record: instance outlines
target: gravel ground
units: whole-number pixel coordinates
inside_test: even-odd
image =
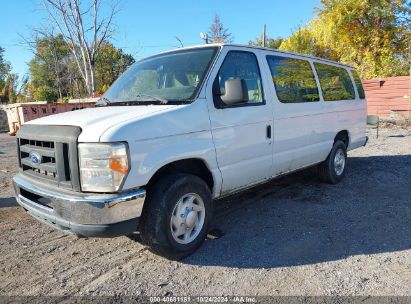
[[[372,132],[368,146],[350,152],[349,165],[346,178],[339,185],[327,185],[319,182],[311,169],[274,181],[242,194],[217,202],[215,226],[225,234],[221,237],[207,240],[199,251],[181,262],[168,261],[152,254],[134,238],[122,237],[111,239],[79,239],[51,229],[31,218],[15,203],[10,178],[17,172],[15,138],[0,133],[0,295],[147,295],[152,296],[175,295],[363,295],[411,295],[411,128],[387,127],[381,130],[379,140]]]

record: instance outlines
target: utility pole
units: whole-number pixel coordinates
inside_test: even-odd
[[[265,47],[266,47],[266,24],[264,24],[262,38],[262,46]]]

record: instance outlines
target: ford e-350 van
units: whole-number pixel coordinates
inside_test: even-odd
[[[26,123],[17,134],[20,171],[14,178],[17,201],[29,213],[40,221],[67,232],[86,237],[127,235],[136,231],[140,232],[143,242],[155,252],[171,259],[178,259],[187,256],[199,247],[204,239],[212,218],[213,200],[264,182],[277,176],[315,165],[322,180],[334,184],[343,179],[347,165],[347,151],[366,145],[366,105],[363,86],[356,70],[349,66],[317,58],[263,48],[223,44],[185,48],[163,53],[141,60],[130,67],[111,87],[94,108],[40,118]]]

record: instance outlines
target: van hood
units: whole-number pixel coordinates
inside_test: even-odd
[[[109,128],[123,122],[130,120],[137,120],[154,115],[159,112],[163,112],[176,107],[181,107],[177,105],[139,105],[137,106],[113,106],[89,108],[52,115],[44,117],[27,122],[27,124],[42,125],[53,125],[76,126],[80,127],[83,131],[82,136],[86,132],[88,141],[99,141],[101,135]]]

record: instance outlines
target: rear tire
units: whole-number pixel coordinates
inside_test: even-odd
[[[210,190],[208,186],[203,180],[196,176],[188,174],[172,174],[160,179],[156,184],[149,188],[140,225],[140,229],[142,241],[154,253],[172,260],[178,260],[190,255],[200,247],[206,236],[212,217],[212,198]]]
[[[339,182],[344,178],[346,169],[347,157],[347,148],[344,142],[338,139],[334,144],[331,151],[326,160],[319,165],[319,176],[322,181],[332,184],[335,184]]]

